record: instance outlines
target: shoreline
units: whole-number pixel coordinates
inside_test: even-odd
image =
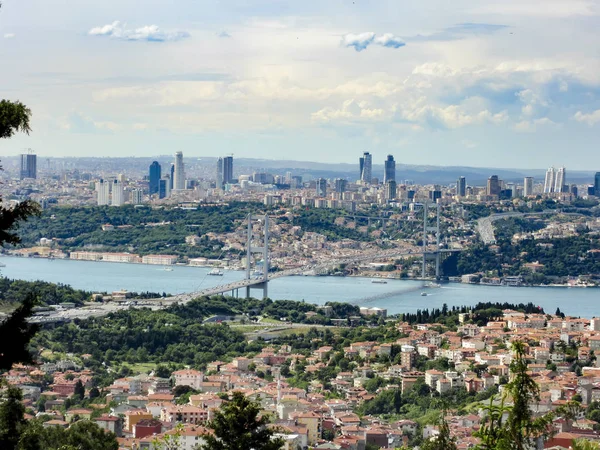
[[[293,276],[329,277],[334,278],[362,278],[380,281],[413,281],[432,282],[441,284],[441,287],[422,286],[427,289],[433,289],[442,288],[446,284],[480,286],[506,288],[534,288],[589,289],[600,288],[599,285],[538,284],[540,285],[522,284],[517,286],[487,283],[463,283],[459,281],[436,281],[435,279],[407,278],[380,276],[373,274],[368,275],[364,274],[352,275],[307,275],[297,274]],[[0,259],[4,257],[9,258],[45,260],[51,261],[55,260],[77,262],[106,263],[123,264],[150,267],[155,266],[161,271],[165,267],[178,267],[208,269],[212,269],[219,266],[209,265],[193,265],[180,263],[170,264],[155,264],[121,261],[85,260],[66,258],[54,258],[42,256],[27,256],[4,253],[0,253]],[[220,267],[220,269],[231,271],[243,272],[244,268]],[[376,284],[384,284],[382,283],[373,283]],[[0,270],[2,265],[0,262]]]

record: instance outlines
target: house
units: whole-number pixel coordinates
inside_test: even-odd
[[[114,433],[117,436],[121,436],[122,432],[122,419],[118,417],[107,415],[103,415],[93,420],[99,427],[106,431]]]

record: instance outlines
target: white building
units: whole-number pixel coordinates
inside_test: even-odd
[[[544,189],[544,193],[550,193],[554,192],[554,190],[556,174],[554,167],[550,167],[547,171],[545,176]]]
[[[534,185],[534,181],[533,177],[525,177],[524,179],[524,183],[523,196],[525,197],[532,196],[534,193],[533,189]]]
[[[556,173],[555,178],[554,192],[555,192],[559,193],[563,191],[563,186],[567,185],[566,184],[566,171],[565,167],[560,167]]]
[[[173,185],[173,189],[178,190],[185,190],[185,173],[184,169],[183,156],[182,152],[176,152],[175,156],[174,173]]]
[[[110,197],[110,182],[101,179],[96,183],[97,201],[98,206],[108,205]]]
[[[142,203],[143,199],[143,191],[140,189],[133,189],[131,192],[131,203],[135,205],[140,204]]]
[[[112,183],[112,192],[111,205],[114,206],[122,206],[124,203],[124,190],[123,185],[120,181],[116,180]]]

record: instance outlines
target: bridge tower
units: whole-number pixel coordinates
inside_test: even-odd
[[[246,298],[250,298],[250,293],[251,289],[263,289],[263,298],[268,298],[268,284],[269,262],[268,246],[269,238],[269,217],[266,215],[259,216],[250,214],[247,217],[248,224],[247,235],[246,275],[245,279],[249,280],[253,279],[252,269],[251,264],[253,254],[262,254],[263,262],[262,274],[257,275],[261,282],[250,285],[246,287]],[[262,238],[262,246],[253,246],[253,240],[254,223],[261,225],[258,238]],[[254,279],[258,279],[255,274]]]
[[[441,257],[440,246],[440,207],[439,203],[433,203],[425,202],[423,205],[423,233],[422,246],[423,250],[422,273],[422,278],[426,279],[426,263],[428,259],[435,259],[435,276],[437,281],[440,276],[440,261]],[[427,246],[428,244],[427,237],[429,233],[434,233],[436,247],[434,251],[427,251]],[[435,218],[431,218],[429,212],[430,209],[435,209],[436,213]]]

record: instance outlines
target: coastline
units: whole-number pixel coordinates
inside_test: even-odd
[[[0,254],[0,258],[31,259],[48,260],[50,261],[55,260],[77,262],[85,262],[122,264],[147,267],[157,266],[157,270],[164,270],[163,267],[180,267],[206,269],[211,269],[217,267],[224,270],[235,272],[243,272],[244,268],[230,267],[222,267],[214,265],[204,265],[177,263],[173,264],[162,264],[121,261],[89,260],[73,259],[66,257],[57,258],[53,257],[36,255],[37,256],[29,256],[14,254],[4,252]],[[534,288],[589,289],[600,288],[600,285],[539,284],[540,285],[524,284],[514,285],[490,283],[465,283],[458,281],[442,280],[444,281],[437,281],[443,285],[449,284],[507,288]],[[436,282],[436,279],[410,278],[406,278],[383,276],[379,276],[375,273],[368,274],[336,275],[294,275],[297,276],[309,276],[317,278],[327,277],[328,278],[356,278],[371,279],[385,281],[411,281]],[[430,287],[425,287],[428,289],[437,289]]]

